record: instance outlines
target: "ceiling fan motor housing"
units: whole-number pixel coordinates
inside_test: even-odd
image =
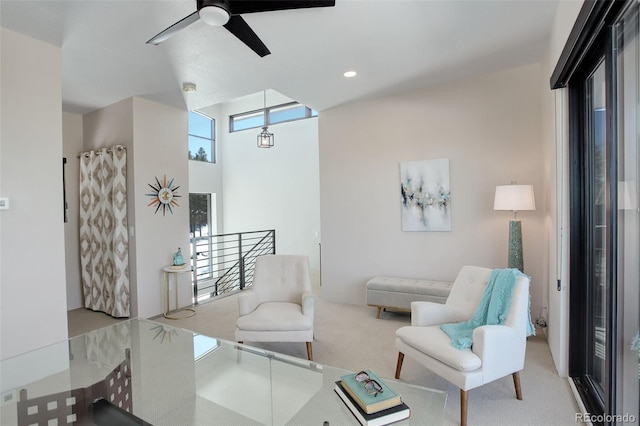
[[[216,26],[221,26],[227,23],[231,15],[228,1],[224,0],[197,0],[197,8],[200,19],[209,25]]]

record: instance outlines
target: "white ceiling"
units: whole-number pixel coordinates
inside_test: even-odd
[[[443,0],[336,0],[336,7],[245,14],[244,18],[271,51],[271,55],[261,58],[222,27],[209,27],[200,20],[158,46],[146,45],[146,40],[195,10],[195,0],[86,0],[64,1],[0,0],[0,24],[4,27],[62,47],[62,90],[64,111],[83,114],[135,95],[180,108],[199,109],[267,89],[273,89],[319,111],[348,102],[414,89],[454,79],[540,61],[559,0],[471,1]],[[196,94],[183,94],[182,82],[197,83]],[[342,75],[348,68],[358,71],[358,77],[346,80]]]

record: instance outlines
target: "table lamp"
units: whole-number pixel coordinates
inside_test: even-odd
[[[496,186],[494,205],[494,210],[509,210],[514,212],[514,217],[510,220],[509,227],[509,243],[508,268],[516,268],[523,272],[522,236],[521,227],[521,222],[517,218],[517,211],[535,210],[535,203],[533,185],[522,185],[512,184],[508,185]]]

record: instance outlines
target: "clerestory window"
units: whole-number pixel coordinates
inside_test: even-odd
[[[266,126],[286,122],[309,118],[317,116],[317,112],[308,107],[297,102],[292,102],[268,107],[257,110],[250,111],[232,115],[229,118],[229,126],[230,132],[234,132]]]

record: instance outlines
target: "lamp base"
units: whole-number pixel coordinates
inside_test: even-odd
[[[521,220],[511,220],[509,223],[509,242],[508,263],[508,267],[517,269],[523,272],[523,260],[522,243]]]

